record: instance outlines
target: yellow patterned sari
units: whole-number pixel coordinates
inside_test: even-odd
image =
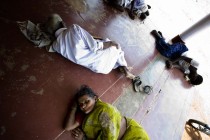
[[[88,139],[101,140],[117,140],[119,136],[120,130],[120,125],[122,117],[119,111],[113,106],[109,104],[103,102],[99,99],[98,99],[92,112],[86,116],[83,122],[82,127],[82,128],[86,135]],[[121,140],[149,140],[149,138],[145,130],[135,121],[131,119],[127,118],[126,117],[127,124],[127,128],[125,133]]]

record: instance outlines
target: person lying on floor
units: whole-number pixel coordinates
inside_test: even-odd
[[[66,28],[64,24],[59,15],[55,14],[52,14],[48,19],[45,25],[45,28],[48,33],[54,34],[56,38],[54,42],[47,49],[51,52],[56,52],[60,54],[69,60],[77,64],[85,67],[97,73],[108,74],[112,69],[119,68],[125,73],[126,77],[130,79],[134,79],[135,77],[134,75],[129,72],[129,68],[127,67],[127,63],[124,56],[124,53],[121,48],[120,44],[119,44],[114,41],[98,39],[96,39],[89,33],[84,29],[78,25],[74,24]]]
[[[136,15],[139,19],[143,20],[146,19],[147,16],[149,16],[149,10],[151,7],[151,6],[146,4],[145,1],[146,0],[106,0],[106,2],[107,2],[117,9],[118,10],[122,12],[126,9],[129,9],[129,14],[130,18],[134,20]]]
[[[162,55],[167,58],[169,59],[167,60],[166,61],[166,67],[169,69],[173,67],[180,69],[184,74],[185,79],[191,84],[194,85],[200,85],[203,81],[203,77],[197,73],[197,70],[199,63],[194,60],[191,58],[186,56],[186,51],[188,51],[188,49],[184,43],[180,42],[172,44],[166,43],[164,37],[163,37],[161,32],[156,32],[158,31],[154,30],[150,33],[155,37],[156,41],[156,48],[160,53]]]
[[[78,92],[77,92],[75,96],[76,104],[73,105],[69,115],[69,118],[66,124],[65,129],[65,130],[70,131],[71,131],[73,137],[78,140],[90,139],[93,140],[99,139],[108,140],[129,140],[134,139],[145,140],[149,140],[149,137],[147,133],[142,127],[141,125],[134,120],[123,116],[121,114],[115,107],[110,104],[104,102],[100,100],[92,89],[86,85],[82,85]],[[79,110],[83,112],[83,116],[78,119],[79,115],[78,114],[76,115],[77,110]]]

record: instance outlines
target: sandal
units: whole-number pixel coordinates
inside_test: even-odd
[[[133,85],[135,92],[140,92],[140,85],[142,84],[141,80],[139,76],[136,76],[133,80]]]
[[[152,90],[153,89],[152,86],[147,85],[143,87],[143,89],[144,93],[149,94],[150,94],[150,93]]]

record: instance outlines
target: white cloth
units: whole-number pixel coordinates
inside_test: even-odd
[[[48,46],[53,42],[50,36],[41,29],[42,24],[38,23],[39,24],[35,24],[29,20],[25,20],[27,21],[17,21],[18,27],[19,25],[20,30],[29,41],[33,42],[36,46],[37,47],[41,47],[39,48],[43,47]]]
[[[118,5],[125,7],[129,7],[131,3],[133,0],[117,0]]]
[[[190,69],[189,71],[190,64],[191,63],[189,63],[184,60],[179,60],[178,62],[180,67],[184,73],[185,74],[190,74]]]
[[[52,45],[51,48],[55,51],[59,53],[66,58],[75,63],[83,66],[97,73],[99,73],[108,74],[111,70],[116,68],[120,66],[127,66],[127,62],[126,62],[124,57],[124,53],[119,46],[119,50],[115,47],[110,47],[106,49],[103,50],[103,45],[102,45],[104,41],[94,39],[89,33],[78,25],[74,24],[68,28],[62,28],[56,31],[56,34],[57,38]]]

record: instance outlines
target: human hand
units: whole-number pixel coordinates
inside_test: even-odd
[[[111,47],[116,47],[118,49],[119,48],[119,44],[114,41],[110,41],[106,42],[103,42],[103,49],[104,49]]]
[[[119,44],[118,43],[114,41],[110,41],[110,46],[116,47],[118,49],[119,48]]]
[[[187,76],[189,75],[184,75],[184,77],[186,81],[190,81],[189,77]]]
[[[85,138],[85,133],[79,128],[78,127],[74,129],[71,131],[72,136],[76,139],[79,140],[83,140],[84,136]]]
[[[74,101],[71,107],[71,109],[75,109],[76,110],[78,106],[76,101]]]

